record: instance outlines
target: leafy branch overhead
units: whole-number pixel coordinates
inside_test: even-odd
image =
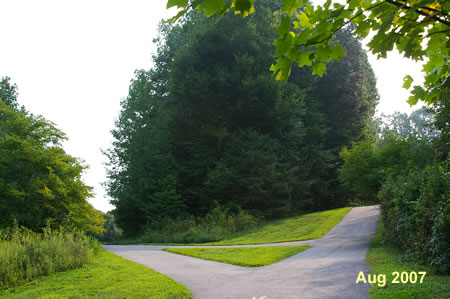
[[[332,60],[338,60],[346,55],[343,46],[331,43],[334,34],[343,27],[350,25],[354,27],[353,35],[363,38],[370,36],[367,46],[371,52],[381,58],[385,58],[387,53],[396,49],[406,57],[418,61],[424,61],[423,72],[425,81],[422,86],[412,86],[413,81],[410,76],[405,76],[403,87],[411,91],[411,95],[408,101],[413,106],[420,100],[428,104],[436,102],[441,94],[448,92],[448,85],[445,84],[448,79],[449,64],[450,32],[450,2],[443,0],[348,0],[344,3],[338,3],[328,0],[322,5],[312,5],[306,0],[284,0],[277,31],[279,37],[274,41],[276,62],[270,68],[278,80],[288,80],[292,63],[298,63],[299,67],[312,66],[312,73],[322,76],[326,70],[326,63]],[[254,0],[168,0],[167,8],[176,6],[182,10],[170,20],[175,21],[190,10],[204,11],[207,17],[217,13],[218,17],[231,10],[244,17],[254,11]]]

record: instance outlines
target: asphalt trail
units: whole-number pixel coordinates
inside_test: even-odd
[[[256,298],[260,299],[289,298],[369,298],[368,291],[371,285],[355,282],[360,271],[364,272],[367,278],[369,271],[365,256],[376,231],[376,227],[379,215],[379,206],[374,206],[354,208],[331,230],[321,239],[305,241],[258,245],[252,246],[277,246],[301,244],[310,244],[312,248],[274,264],[265,267],[249,268],[209,261],[165,252],[163,248],[180,246],[120,245],[104,245],[105,249],[125,258],[147,266],[163,274],[167,275],[188,287],[194,294],[193,298]]]

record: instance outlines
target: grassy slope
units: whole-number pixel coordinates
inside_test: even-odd
[[[385,287],[379,287],[377,284],[373,285],[369,292],[372,298],[450,298],[450,276],[445,276],[433,274],[433,270],[425,266],[409,263],[401,262],[401,253],[397,250],[388,246],[383,244],[383,237],[384,227],[381,221],[378,224],[377,234],[367,254],[367,259],[371,269],[371,274],[385,274],[387,283]],[[426,271],[427,273],[423,280],[423,284],[417,283],[413,284],[409,283],[405,284],[400,283],[395,285],[391,283],[393,278],[392,273],[396,271],[400,273],[404,271],[409,273],[412,272]]]
[[[301,245],[297,246],[284,246],[262,247],[249,247],[227,248],[169,248],[163,249],[166,251],[178,254],[184,255],[231,264],[250,267],[253,267],[269,265],[310,248],[310,245]]]
[[[58,273],[29,283],[22,286],[0,291],[0,298],[85,298],[89,297],[104,298],[189,298],[193,295],[184,285],[179,284],[170,278],[139,264],[129,261],[109,252],[102,251],[84,268]]]
[[[235,245],[256,244],[275,243],[315,239],[320,238],[336,225],[351,208],[342,208],[337,209],[307,214],[280,220],[271,221],[241,236],[226,240],[203,244],[206,245]]]

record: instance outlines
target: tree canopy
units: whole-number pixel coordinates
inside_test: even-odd
[[[344,27],[351,25],[354,29],[351,33],[357,37],[370,39],[367,45],[371,52],[381,57],[386,57],[386,53],[396,48],[403,55],[416,61],[425,61],[423,69],[425,80],[423,86],[416,85],[411,88],[413,80],[409,75],[405,76],[403,87],[412,91],[408,102],[414,106],[420,99],[428,104],[438,101],[440,95],[448,93],[449,50],[450,22],[450,2],[443,0],[369,0],[349,0],[344,3],[335,2],[328,0],[322,5],[313,5],[307,0],[282,0],[283,5],[279,12],[277,32],[279,36],[274,42],[276,46],[274,57],[277,57],[276,63],[272,65],[271,69],[279,80],[287,80],[291,71],[292,62],[296,62],[300,67],[312,65],[312,73],[322,76],[326,70],[326,63],[335,60],[339,60],[347,54],[341,44],[332,44],[333,36]],[[203,10],[208,17],[214,14],[221,16],[231,10],[245,17],[255,11],[254,0],[167,0],[167,7],[179,7],[181,11],[171,20],[175,20],[192,9]]]
[[[311,75],[310,70],[294,67],[287,84],[275,80],[266,66],[272,62],[273,41],[277,33],[271,29],[278,17],[279,3],[272,1],[260,1],[254,14],[245,19],[229,16],[206,18],[193,12],[184,16],[179,24],[162,24],[157,42],[158,51],[154,58],[154,67],[148,71],[138,70],[131,84],[128,96],[122,102],[122,110],[112,132],[114,139],[113,146],[105,152],[109,159],[107,190],[113,199],[115,219],[126,235],[137,235],[147,227],[154,228],[168,219],[205,215],[218,204],[232,211],[242,209],[271,219],[304,211],[345,205],[346,197],[336,177],[340,160],[338,153],[341,147],[364,137],[364,130],[378,100],[374,76],[359,42],[345,29],[337,35],[334,42],[340,41],[350,54],[338,63],[330,65],[330,71],[321,78]],[[344,114],[341,105],[347,108]],[[331,93],[321,92],[324,88]]]
[[[62,225],[69,226],[96,234],[101,233],[103,220],[101,213],[93,208],[86,199],[92,196],[92,188],[83,183],[81,176],[86,167],[77,159],[65,153],[61,144],[66,138],[65,134],[41,116],[32,115],[23,108],[18,108],[16,86],[9,83],[10,78],[6,77],[1,81],[0,90],[0,227],[7,227],[17,224],[34,230],[38,230],[49,225],[54,228]]]

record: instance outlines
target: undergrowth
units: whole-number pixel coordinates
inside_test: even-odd
[[[237,235],[241,232],[251,229],[261,222],[260,218],[254,216],[243,210],[239,210],[235,213],[219,205],[203,217],[193,217],[182,219],[166,219],[160,222],[158,226],[148,227],[142,235],[132,240],[125,240],[121,242],[114,242],[115,244],[120,243],[132,244],[133,243],[195,243],[214,242],[230,238]]]
[[[87,263],[96,250],[100,248],[99,244],[83,234],[78,232],[67,231],[63,229],[57,230],[53,230],[49,228],[44,229],[42,233],[37,233],[27,229],[18,227],[0,231],[0,289],[8,287],[17,286],[42,276],[47,276],[58,272],[81,267]]]

